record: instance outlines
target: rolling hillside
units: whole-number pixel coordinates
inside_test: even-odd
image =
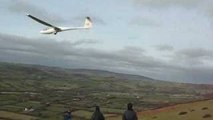
[[[16,114],[27,115],[27,117],[35,117],[49,119],[58,119],[61,117],[61,112],[67,109],[71,108],[76,118],[89,119],[90,112],[93,111],[94,105],[100,105],[105,114],[121,114],[126,107],[126,103],[130,102],[134,103],[136,111],[153,109],[170,105],[212,98],[213,89],[213,85],[201,85],[177,83],[168,82],[156,80],[143,76],[123,74],[99,70],[77,69],[67,69],[35,65],[16,64],[8,63],[0,63],[0,111],[5,112],[12,112],[12,114]],[[33,107],[36,111],[29,113],[23,113],[24,107]],[[47,103],[52,105],[46,106]]]

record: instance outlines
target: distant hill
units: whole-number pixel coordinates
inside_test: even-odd
[[[17,64],[11,63],[0,63],[0,93],[9,92],[17,92],[21,93],[24,92],[35,93],[34,97],[30,97],[27,99],[32,99],[35,101],[50,101],[54,103],[67,104],[67,103],[74,104],[78,106],[90,106],[94,103],[100,104],[106,107],[119,108],[125,107],[124,105],[128,102],[132,102],[136,104],[140,110],[141,108],[145,109],[154,108],[167,105],[185,102],[198,100],[205,99],[212,97],[213,89],[213,85],[203,85],[191,84],[177,83],[155,80],[151,78],[143,76],[124,74],[100,70],[78,69],[65,69],[61,68],[36,65]],[[20,97],[19,99],[24,99]]]

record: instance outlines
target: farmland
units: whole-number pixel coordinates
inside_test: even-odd
[[[183,103],[187,103],[191,106],[196,107],[191,109],[195,109],[194,113],[199,112],[201,117],[204,113],[200,110],[203,107],[208,107],[208,112],[205,112],[208,120],[212,110],[210,103],[212,104],[212,100],[207,101],[199,104],[194,101],[200,101],[212,98],[213,89],[213,85],[203,85],[179,83],[168,82],[156,80],[148,77],[133,75],[109,72],[110,71],[79,69],[67,69],[52,67],[32,65],[5,63],[0,63],[0,120],[16,120],[20,119],[25,120],[35,119],[42,120],[58,120],[63,118],[63,112],[69,109],[71,110],[73,115],[76,120],[88,120],[94,110],[94,105],[99,105],[107,119],[118,119],[125,109],[128,102],[132,102],[135,106],[135,110],[138,111],[140,117],[147,120],[152,119],[160,120],[162,119],[166,120],[170,115],[166,112],[162,112],[160,111],[150,115],[149,110],[158,110],[158,108],[164,108],[168,106],[173,106],[177,104],[185,105]],[[189,110],[189,107],[186,105],[171,111],[171,116],[176,115],[178,120],[182,117],[178,112],[187,112],[187,116],[191,114]]]

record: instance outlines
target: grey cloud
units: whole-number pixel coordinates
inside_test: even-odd
[[[118,52],[126,54],[127,56],[127,54],[134,55],[139,55],[139,56],[143,54],[145,51],[146,53],[145,49],[140,48],[142,47],[131,46],[127,46],[125,47],[121,50]]]
[[[174,5],[185,6],[189,7],[188,6],[194,7],[193,6],[198,4],[204,1],[198,0],[133,0],[138,4],[149,6],[162,7],[163,7]]]
[[[90,42],[90,40],[82,40],[74,42],[62,41],[64,42],[59,42],[53,39],[43,38],[27,38],[19,36],[0,34],[0,61],[15,62],[46,65],[53,66],[57,66],[69,68],[77,68],[100,69],[113,71],[118,72],[130,73],[148,76],[158,79],[174,81],[178,80],[180,82],[213,83],[212,80],[213,76],[210,74],[211,66],[187,66],[187,63],[182,62],[180,63],[172,61],[165,61],[153,56],[149,55],[147,51],[139,47],[135,46],[127,46],[122,49],[118,50],[108,50],[108,51],[97,49],[90,48],[80,47],[80,45],[89,44],[96,44],[96,42]],[[183,54],[189,57],[194,57],[193,52],[183,52],[174,52],[173,59],[177,58],[175,54]],[[201,56],[207,56],[205,52],[200,52]],[[181,58],[183,59],[188,60],[187,58]]]
[[[156,45],[155,48],[157,51],[173,51],[174,49],[172,46],[168,45]]]
[[[179,76],[175,76],[182,82],[184,82],[184,78],[185,79],[189,80],[186,82],[192,83],[196,83],[209,84],[207,83],[213,84],[213,76],[212,72],[213,68],[211,67],[194,67],[190,68],[186,68],[181,70],[183,71],[179,72]]]
[[[200,9],[205,10],[203,11],[207,11],[206,12],[209,16],[213,17],[213,10],[212,5],[213,7],[213,1],[211,0],[205,0],[207,1],[203,2],[199,5]]]
[[[42,55],[54,55],[58,56],[67,55],[71,54],[72,56],[73,51],[77,50],[76,47],[80,45],[87,44],[94,44],[99,43],[94,40],[80,40],[75,42],[71,42],[65,41],[59,42],[55,40],[46,38],[41,38],[35,39],[27,38],[19,36],[15,36],[11,35],[0,34],[0,40],[2,44],[0,45],[0,49],[7,51],[8,50],[16,50],[17,52],[22,51],[39,54]],[[73,52],[76,53],[78,52]]]
[[[79,40],[70,44],[74,45],[77,46],[77,45],[90,44],[95,44],[100,43],[102,42],[97,40],[91,39],[83,39]]]
[[[208,74],[213,68],[212,62],[213,60],[213,50],[206,49],[202,48],[186,48],[188,49],[183,49],[176,51],[175,50],[171,56],[171,61],[170,59],[169,64],[173,64],[174,69],[179,71],[179,76],[186,77],[181,79],[186,79],[191,80],[190,83],[193,79],[194,80],[199,83],[198,79],[206,81],[208,77],[209,82],[210,81],[213,82],[211,78],[213,78],[213,75],[209,74]],[[204,76],[207,75],[209,76]],[[200,82],[201,84],[201,81]]]
[[[209,49],[199,48],[193,48],[191,49],[184,49],[177,52],[176,54],[182,56],[182,57],[193,58],[194,59],[195,58],[208,57],[212,57],[213,59],[213,50]]]
[[[126,68],[130,67],[139,66],[143,69],[145,69],[149,70],[158,68],[165,65],[161,62],[157,60],[156,60],[152,57],[145,55],[145,50],[142,49],[138,47],[130,46],[126,47],[123,49],[116,51],[105,51],[96,49],[88,48],[82,48],[78,47],[80,43],[81,44],[88,44],[88,41],[80,41],[75,43],[63,42],[58,42],[54,40],[42,38],[37,39],[33,39],[16,36],[0,34],[0,42],[2,43],[0,46],[1,52],[13,54],[17,54],[13,57],[20,55],[19,54],[23,55],[23,53],[29,53],[26,55],[37,55],[37,59],[39,59],[43,57],[49,57],[49,59],[56,58],[60,58],[66,61],[71,60],[73,60],[78,61],[77,63],[87,66],[88,63],[90,67],[107,68],[114,68],[118,67],[122,68]],[[82,60],[82,63],[78,62]],[[81,64],[85,62],[87,64]],[[30,56],[25,56],[28,57]]]
[[[173,7],[179,7],[188,8],[185,10],[190,9],[195,9],[201,11],[205,14],[211,17],[213,17],[213,10],[212,5],[213,7],[213,1],[211,0],[134,0],[132,1],[136,4],[134,5],[139,5],[145,7],[151,7],[152,9],[161,8],[166,9],[164,8]]]
[[[143,17],[135,17],[134,19],[130,20],[129,25],[134,25],[139,26],[137,25],[142,26],[146,26],[157,27],[161,26],[159,25],[161,24],[151,19]]]
[[[213,59],[213,50],[211,49],[197,48],[193,48],[189,49],[190,48],[186,49],[183,49],[175,52],[174,55],[175,56],[172,56],[174,61],[178,62],[185,65],[186,66],[200,66],[208,64],[207,62],[211,62]]]
[[[44,9],[40,7],[34,5],[29,2],[31,1],[21,0],[10,0],[10,4],[8,8],[11,12],[24,14],[28,14],[28,13],[36,16],[46,21],[51,22],[65,22],[67,21],[60,16],[49,12],[48,12]]]

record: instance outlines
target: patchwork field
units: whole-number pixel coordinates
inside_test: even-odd
[[[63,119],[63,113],[67,110],[71,110],[75,120],[89,120],[94,110],[94,105],[99,105],[107,120],[119,120],[126,107],[127,102],[132,102],[135,106],[135,111],[142,111],[138,113],[140,119],[147,120],[169,120],[172,116],[176,120],[194,120],[211,119],[212,115],[212,100],[199,102],[194,102],[213,98],[213,85],[202,85],[178,83],[168,82],[156,80],[147,77],[134,75],[123,74],[97,70],[73,69],[65,69],[52,67],[5,63],[0,63],[0,120],[59,120]],[[177,105],[172,107],[167,107],[167,106]]]

